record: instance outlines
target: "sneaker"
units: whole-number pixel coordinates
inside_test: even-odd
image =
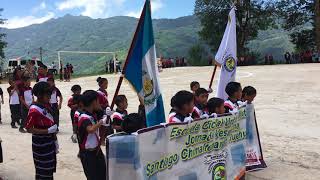
[[[19,128],[19,132],[24,133],[25,133],[27,132],[23,129],[25,128]]]

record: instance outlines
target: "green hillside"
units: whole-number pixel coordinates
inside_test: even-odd
[[[57,50],[64,50],[99,51],[117,51],[119,59],[123,60],[126,56],[138,20],[136,18],[121,16],[104,19],[93,19],[83,16],[75,16],[67,15],[60,18],[50,20],[44,23],[16,29],[3,29],[7,35],[6,39],[8,46],[5,50],[6,58],[12,58],[29,54],[29,56],[39,56],[39,47],[43,48],[44,60],[48,63],[53,61],[57,61]],[[187,16],[175,19],[155,19],[153,22],[158,56],[171,57],[182,56],[187,57],[190,47],[199,42],[197,33],[200,28],[200,24],[195,16]],[[276,58],[282,58],[282,53],[287,50],[292,51],[294,46],[289,42],[287,34],[282,30],[269,30],[260,33],[257,40],[250,42],[248,46],[253,50],[263,55],[268,52],[272,52]],[[75,67],[77,72],[88,73],[98,72],[103,70],[105,61],[111,58],[111,56],[67,55],[63,57],[65,62],[71,62]],[[90,60],[90,66],[82,66],[89,63]]]

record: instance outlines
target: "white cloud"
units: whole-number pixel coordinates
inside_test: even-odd
[[[57,9],[61,11],[65,10],[69,10],[77,8],[82,8],[83,10],[80,15],[88,16],[94,18],[101,18],[108,17],[115,8],[118,7],[122,6],[123,4],[126,0],[66,0],[56,4],[57,5]]]
[[[58,10],[63,11],[65,10],[80,9],[82,10],[81,15],[88,16],[94,18],[103,18],[108,17],[111,15],[119,15],[119,12],[126,12],[122,10],[121,10],[125,2],[130,0],[63,0],[63,1],[56,4]],[[151,4],[152,10],[152,12],[156,12],[164,6],[163,0],[152,0]],[[140,9],[139,7],[140,11],[135,11],[135,10],[127,12],[128,13],[120,13],[129,16],[135,17],[139,17],[141,12],[141,7]]]
[[[163,7],[164,5],[162,1],[163,0],[152,0],[151,2],[151,6],[152,12],[155,12]]]
[[[151,9],[152,13],[154,13],[162,8],[164,5],[162,1],[163,0],[152,0],[151,3]],[[140,18],[141,12],[142,12],[142,8],[138,11],[130,11],[125,14],[127,16],[138,18]]]
[[[32,9],[32,13],[36,13],[47,8],[47,6],[45,2],[43,1],[42,3]]]
[[[19,28],[27,26],[34,24],[40,24],[50,19],[55,17],[55,14],[51,12],[48,12],[45,16],[41,17],[30,16],[20,17],[17,16],[12,18],[9,18],[5,24],[4,24],[0,26],[11,29]]]
[[[142,11],[131,11],[126,14],[124,15],[126,16],[138,18],[140,18],[141,12]]]

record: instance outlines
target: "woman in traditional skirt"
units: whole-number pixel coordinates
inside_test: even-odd
[[[58,146],[56,137],[57,127],[52,116],[48,107],[51,94],[51,90],[50,85],[46,82],[39,82],[34,86],[33,91],[34,95],[37,97],[37,101],[33,104],[30,107],[27,119],[26,128],[29,133],[32,133],[32,147],[34,163],[36,171],[35,180],[42,179],[53,179],[53,175],[56,171],[56,155]]]

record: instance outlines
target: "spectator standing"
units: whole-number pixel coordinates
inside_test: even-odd
[[[286,52],[284,56],[286,61],[286,64],[291,64],[291,56],[289,52]]]

